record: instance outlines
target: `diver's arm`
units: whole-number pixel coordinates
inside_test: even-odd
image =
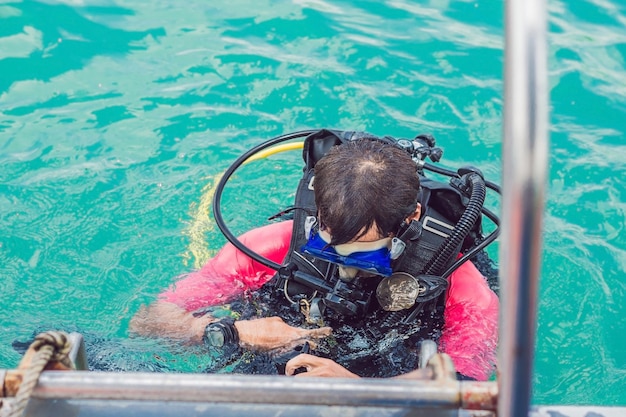
[[[486,280],[471,262],[467,261],[463,264],[450,276],[444,315],[444,325],[439,343],[440,347],[440,352],[447,353],[452,359],[461,379],[474,379],[480,381],[487,381],[494,371],[498,338],[498,327],[499,301],[497,296],[489,287]]]
[[[205,329],[208,324],[217,320],[210,316],[195,317],[192,313],[188,312],[175,304],[163,301],[157,301],[147,307],[142,307],[130,322],[130,331],[141,336],[162,337],[197,344],[201,344]],[[307,341],[325,337],[331,334],[332,329],[328,327],[313,329],[304,329],[290,326],[278,317],[270,317],[251,320],[237,320],[234,324],[238,334],[240,346],[247,349],[266,351],[280,348],[291,349]]]
[[[329,327],[307,329],[299,328],[288,325],[279,317],[268,317],[251,320],[243,320],[235,321],[234,325],[237,330],[240,346],[252,350],[257,350],[266,351],[276,349],[292,349],[305,342],[329,336],[333,330]]]
[[[162,337],[197,344],[202,343],[202,338],[206,325],[214,321],[214,317],[206,316],[196,317],[191,313],[173,303],[159,300],[146,307],[143,305],[136,315],[131,319],[129,327],[130,331],[138,335],[150,337]]]
[[[199,270],[187,274],[168,289],[159,295],[159,299],[147,307],[142,307],[130,323],[130,331],[141,336],[163,337],[201,344],[205,326],[215,320],[208,316],[194,317],[193,312],[199,309],[223,304],[249,290],[255,291],[272,278],[275,271],[253,260],[228,243]],[[291,237],[292,221],[286,221],[256,228],[238,237],[241,242],[259,254],[277,263],[282,262],[286,255]],[[243,329],[243,340],[248,339]]]
[[[198,344],[202,343],[205,327],[216,319],[210,316],[195,317],[192,312],[205,307],[223,304],[239,295],[245,290],[256,290],[272,278],[275,273],[272,269],[253,260],[242,253],[231,244],[226,244],[217,255],[206,263],[201,270],[190,273],[167,290],[159,295],[159,300],[147,307],[142,307],[130,322],[130,331],[142,336],[163,337]],[[261,319],[236,321],[235,325],[241,346],[246,349],[259,350],[269,350],[279,348],[291,349],[305,341],[330,336],[331,329],[327,327],[319,329],[302,329],[290,326],[277,316]],[[277,263],[282,262],[288,250],[292,229],[292,221],[287,221],[254,229],[239,237],[240,241],[260,254]]]

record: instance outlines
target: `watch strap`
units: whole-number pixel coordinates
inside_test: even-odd
[[[235,321],[232,317],[227,317],[217,322],[218,326],[222,327],[223,329],[225,339],[225,345],[232,345],[239,346],[239,335],[236,327],[235,326]]]
[[[238,332],[234,324],[235,320],[232,318],[228,317],[220,320],[216,322],[209,323],[205,328],[203,337],[203,341],[207,346],[212,347],[209,339],[206,334],[210,331],[219,330],[222,334],[224,338],[224,343],[223,347],[239,347],[239,337]]]

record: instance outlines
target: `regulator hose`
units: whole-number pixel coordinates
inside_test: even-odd
[[[247,151],[237,159],[233,163],[225,172],[222,176],[215,190],[212,207],[213,207],[213,213],[216,224],[222,233],[231,244],[252,259],[269,268],[280,271],[284,266],[268,259],[245,246],[230,230],[226,224],[221,213],[221,199],[224,188],[227,182],[236,170],[248,160],[255,155],[274,145],[290,140],[305,137],[315,132],[314,130],[305,130],[282,135],[271,139],[260,144]]]
[[[456,253],[458,247],[465,238],[473,226],[481,215],[486,195],[486,188],[485,183],[481,175],[475,172],[471,172],[464,175],[471,188],[471,195],[465,211],[459,220],[455,228],[437,251],[437,255],[431,259],[425,268],[423,273],[427,275],[441,275],[444,271],[449,261]]]
[[[438,255],[434,256],[425,267],[421,275],[434,275],[446,278],[464,262],[495,239],[498,235],[498,230],[494,231],[483,243],[474,248],[446,270],[444,270],[451,257],[455,255],[459,245],[465,238],[483,212],[498,225],[498,218],[483,207],[486,194],[486,184],[481,174],[474,172],[469,172],[461,177],[471,188],[469,201],[465,210],[451,234],[441,245],[437,251]],[[417,303],[408,315],[403,311],[387,312],[384,319],[383,324],[388,325],[400,323],[407,324],[412,323],[414,319],[424,308],[424,303]],[[446,175],[455,174],[451,171],[440,170],[436,171]],[[494,185],[495,189],[499,192],[499,188]],[[441,287],[442,292],[446,287]]]

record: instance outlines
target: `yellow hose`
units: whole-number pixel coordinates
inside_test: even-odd
[[[301,141],[302,142],[294,142],[282,144],[266,149],[253,155],[246,160],[244,164],[257,160],[262,159],[275,154],[287,151],[302,149],[305,142]]]

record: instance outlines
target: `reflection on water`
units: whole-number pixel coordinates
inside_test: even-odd
[[[35,328],[77,328],[132,351],[138,361],[153,361],[169,371],[197,371],[206,365],[202,352],[127,338],[128,321],[142,303],[148,303],[177,276],[191,269],[190,256],[206,256],[225,242],[206,215],[205,188],[245,149],[271,136],[295,130],[319,127],[367,130],[375,134],[411,137],[418,133],[433,133],[445,151],[443,162],[450,167],[472,162],[496,182],[500,175],[502,92],[503,5],[499,2],[447,1],[324,2],[303,0],[284,2],[233,0],[218,7],[200,2],[28,1],[0,3],[0,297],[5,308],[0,339],[0,367],[14,367],[20,357],[11,346],[13,339],[28,340]],[[615,0],[550,1],[551,158],[534,386],[536,403],[625,404],[624,296],[625,242],[623,114],[626,107],[625,58],[626,54],[625,5]],[[234,180],[228,196],[228,220],[237,232],[245,231],[289,203],[299,172],[297,152],[262,161],[254,172]]]

